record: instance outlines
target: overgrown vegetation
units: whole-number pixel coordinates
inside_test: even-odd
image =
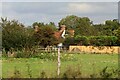
[[[82,54],[69,54],[65,53],[67,54],[61,54],[61,70],[60,77],[63,78],[97,78],[117,78],[120,73],[120,71],[118,65],[118,55],[116,54]],[[3,78],[12,78],[16,76],[16,77],[25,78],[44,78],[57,78],[57,71],[56,73],[57,67],[57,61],[55,55],[49,55],[49,53],[42,53],[41,52],[40,57],[34,58],[2,58],[2,72]],[[43,57],[48,56],[45,58]]]
[[[21,76],[21,74],[19,70],[15,67],[14,68],[14,74],[13,78],[20,78]]]
[[[7,20],[7,18],[1,18],[1,20],[0,24],[2,27],[2,48],[5,48],[6,53],[7,51],[20,50],[24,48],[25,49],[30,51],[33,46],[41,46],[45,47],[50,46],[55,46],[62,40],[57,40],[53,35],[55,31],[57,31],[58,28],[55,26],[54,22],[49,22],[51,23],[46,24],[39,22],[33,22],[33,25],[27,27],[23,24],[18,22],[19,21],[13,20]],[[59,26],[63,24],[67,26],[66,32],[71,29],[76,31],[74,37],[69,37],[69,32],[68,35],[67,34],[66,39],[63,41],[64,45],[69,46],[70,44],[81,45],[87,45],[104,46],[119,46],[120,40],[120,24],[117,19],[111,20],[107,20],[106,19],[105,24],[93,24],[93,22],[87,17],[80,17],[73,15],[69,15],[71,16],[67,16],[59,21]],[[38,28],[36,29],[38,29],[36,33],[35,31],[36,25]]]
[[[2,47],[3,55],[2,53],[3,59],[3,77],[6,77],[6,73],[12,74],[13,75],[8,77],[12,78],[16,78],[23,77],[23,73],[27,74],[27,77],[31,78],[33,77],[48,78],[52,77],[56,77],[56,75],[53,76],[48,69],[51,68],[51,72],[56,73],[56,71],[57,52],[51,52],[53,53],[47,52],[42,52],[42,50],[39,51],[38,48],[43,47],[41,48],[45,48],[48,46],[55,46],[62,41],[65,46],[63,47],[67,47],[70,45],[82,45],[89,46],[87,45],[100,46],[120,46],[120,24],[117,19],[111,20],[109,20],[105,21],[105,24],[93,24],[91,20],[87,17],[80,17],[73,15],[71,15],[64,18],[59,22],[59,26],[61,25],[66,25],[67,29],[66,28],[66,32],[71,29],[75,30],[75,35],[72,37],[68,34],[64,40],[58,39],[60,40],[56,40],[54,36],[54,32],[58,30],[59,27],[58,28],[55,26],[54,22],[49,22],[51,23],[46,24],[39,22],[33,22],[33,25],[32,25],[28,27],[21,23],[15,20],[7,20],[7,18],[1,18],[1,20],[0,24],[2,27],[2,32],[0,35],[2,34]],[[77,55],[77,54],[72,55],[74,54],[63,53],[65,54],[61,54],[61,58],[63,70],[60,77],[65,79],[70,78],[75,78],[73,79],[80,77],[80,78],[85,77],[95,78],[96,77],[105,78],[118,77],[116,73],[120,73],[120,72],[116,66],[118,63],[116,62],[118,58],[114,57],[114,55],[109,55],[110,58],[106,58],[106,54],[100,56],[96,55],[90,54],[88,58],[85,53],[84,55],[86,56],[80,56],[84,54]],[[89,71],[86,71],[86,73],[84,73],[85,70],[75,64],[78,63],[87,70],[89,70],[96,67],[99,71],[93,73],[89,73]],[[64,67],[67,63],[72,64],[66,68]],[[115,66],[115,68],[108,70],[109,67],[112,67],[110,66]],[[36,25],[38,27],[38,31],[36,33],[35,29]],[[9,68],[11,70],[8,70],[8,65],[9,65],[12,64]],[[79,67],[75,69],[72,65]],[[16,68],[21,67],[21,70]],[[21,58],[22,58],[26,60],[21,60]],[[14,68],[14,65],[18,66]],[[25,71],[20,71],[23,69]],[[37,71],[41,71],[37,73],[36,74]],[[93,67],[92,63],[93,64],[95,65]],[[107,68],[106,65],[109,65]],[[27,68],[26,70],[23,68]],[[40,65],[39,66],[39,67],[36,66]],[[89,65],[90,68],[88,68]],[[73,56],[76,55],[78,56]],[[24,58],[29,58],[27,59]],[[30,58],[30,63],[29,61]]]
[[[90,46],[88,45],[92,46],[90,45],[95,46],[119,46],[118,41],[119,40],[118,37],[114,36],[88,36],[90,37],[84,36],[80,36],[78,35],[74,37],[73,38],[69,37],[66,38],[64,44],[65,45],[67,46],[72,45],[81,45]]]
[[[120,71],[118,68],[118,62],[115,60],[117,60],[116,55],[112,55],[100,54],[90,54],[92,55],[86,54],[74,54],[75,58],[77,59],[76,61],[72,60],[68,61],[70,60],[61,61],[61,72],[59,77],[62,78],[66,79],[71,78],[102,78],[107,80],[109,78],[118,78],[118,73],[119,75]],[[57,61],[46,60],[38,58],[3,58],[3,65],[2,69],[3,74],[3,78],[57,78],[56,71],[57,70],[56,66]],[[96,59],[93,58],[96,57]],[[7,75],[8,74],[10,75]]]
[[[12,54],[9,55],[4,52],[3,53],[3,57],[6,58],[10,58],[8,57],[15,58],[37,58],[42,59],[46,61],[57,61],[57,54],[58,56],[57,52],[51,52],[51,53],[43,51],[34,52],[32,51],[27,51],[21,50],[23,51],[19,51],[13,52],[16,54],[12,55]],[[77,60],[73,55],[73,54],[66,53],[62,53],[61,56],[61,61],[76,61]]]

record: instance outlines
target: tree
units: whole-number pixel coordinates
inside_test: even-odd
[[[118,38],[118,42],[117,43],[120,47],[120,26],[118,29],[114,31],[115,36],[119,37]]]
[[[68,16],[62,19],[59,23],[59,25],[63,25],[62,24],[66,25],[67,29],[74,29],[75,31],[75,35],[86,35],[84,36],[94,35],[95,34],[94,31],[94,27],[92,25],[92,21],[89,21],[91,20],[87,17],[83,17],[83,18],[73,15],[69,15],[71,16]]]
[[[28,29],[30,28],[25,28],[23,24],[22,24],[17,21],[13,20],[9,21],[7,19],[3,19],[2,17],[2,22],[0,24],[2,27],[2,43],[3,49],[4,47],[6,51],[8,51],[12,49],[17,50],[19,49],[20,50],[24,48],[28,48],[33,47],[31,46],[35,43],[34,42],[32,38],[33,32],[32,34],[33,30]]]
[[[40,22],[42,23],[38,22],[34,22],[32,25],[34,29],[35,26],[41,27],[44,26],[44,23]]]
[[[118,29],[120,26],[120,25],[117,19],[113,19],[115,20],[107,20],[106,19],[105,24],[99,24],[93,25],[95,29],[98,33],[96,34],[100,35],[107,36],[105,35],[110,36],[114,36],[114,31]]]
[[[48,25],[43,25],[45,26],[40,27],[38,32],[36,33],[34,33],[34,35],[35,41],[37,45],[41,45],[41,46],[45,47],[49,45],[50,47],[50,45],[54,45],[56,41],[56,40],[53,35],[54,34],[54,30],[53,27],[52,27]]]

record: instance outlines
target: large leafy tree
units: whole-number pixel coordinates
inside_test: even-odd
[[[69,15],[71,16],[68,16],[62,19],[59,23],[59,25],[62,25],[63,24],[67,26],[67,29],[74,29],[75,31],[75,35],[86,35],[84,36],[94,35],[95,31],[94,33],[94,27],[92,25],[92,21],[89,21],[91,20],[87,17],[83,17],[83,18],[73,15]]]
[[[2,28],[2,47],[5,48],[6,51],[8,51],[12,49],[16,50],[25,48],[29,48],[33,46],[32,45],[34,44],[34,42],[32,38],[33,32],[34,31],[28,28],[24,27],[24,25],[20,23],[19,22],[14,20],[8,21],[7,18],[5,19],[2,18],[2,20],[0,24],[1,24]]]
[[[45,47],[49,45],[50,46],[51,45],[55,45],[57,41],[56,40],[54,36],[54,32],[56,29],[54,25],[50,23],[51,24],[46,24],[40,27],[39,26],[39,31],[34,33],[34,37],[35,39],[36,45],[39,45]]]
[[[114,31],[115,36],[119,37],[118,38],[118,43],[117,43],[120,47],[120,26],[118,29]]]
[[[113,36],[115,31],[120,27],[120,24],[117,19],[113,19],[115,20],[107,20],[106,19],[105,24],[98,24],[94,25],[94,27],[98,33],[98,35],[102,35]]]

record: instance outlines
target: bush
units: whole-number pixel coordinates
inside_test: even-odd
[[[119,39],[115,36],[93,36],[89,37],[89,39],[90,45],[97,46],[113,46],[117,45],[117,40]]]
[[[105,36],[106,40],[106,45],[109,46],[116,46],[117,44],[117,40],[119,39],[115,36]]]
[[[88,36],[90,37],[85,36],[81,36],[77,35],[78,36],[73,37],[75,38],[71,37],[67,37],[64,42],[64,44],[68,47],[70,45],[82,45],[89,46],[87,45],[98,46],[115,46],[119,44],[118,42],[118,38],[115,36]]]
[[[25,52],[27,51],[17,51],[16,54],[15,58],[29,58],[33,56],[31,52],[29,51]],[[35,55],[34,54],[34,56],[35,56]]]
[[[75,40],[75,38],[71,37],[67,37],[64,41],[63,43],[65,47],[66,46],[68,49],[69,45],[76,45]]]
[[[77,35],[75,38],[75,43],[78,45],[89,45],[89,42],[87,37],[85,36],[81,36]]]
[[[12,49],[16,50],[20,50],[24,48],[28,48],[27,49],[32,47],[34,44],[34,40],[32,34],[33,36],[33,29],[27,28],[25,28],[23,24],[22,24],[17,21],[13,20],[11,21],[6,21],[2,23],[1,22],[2,28],[2,41],[3,45],[2,43],[3,49],[4,47],[6,51],[10,51]]]

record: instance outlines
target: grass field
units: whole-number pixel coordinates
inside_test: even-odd
[[[57,76],[56,73],[57,75],[57,61],[48,60],[44,60],[39,58],[2,58],[2,77],[5,78],[18,77],[23,78],[27,78],[31,77],[34,78],[38,78],[42,76],[42,75],[46,76],[45,75],[49,78],[53,78]],[[69,67],[71,69],[79,69],[81,73],[82,77],[90,77],[91,74],[96,74],[96,78],[99,75],[100,71],[104,69],[107,65],[108,66],[108,70],[117,69],[118,67],[118,55],[116,54],[108,54],[110,55],[106,54],[74,54],[70,56],[73,56],[77,59],[75,60],[71,60],[61,61],[61,77]],[[117,77],[117,75],[112,75],[112,77]]]

